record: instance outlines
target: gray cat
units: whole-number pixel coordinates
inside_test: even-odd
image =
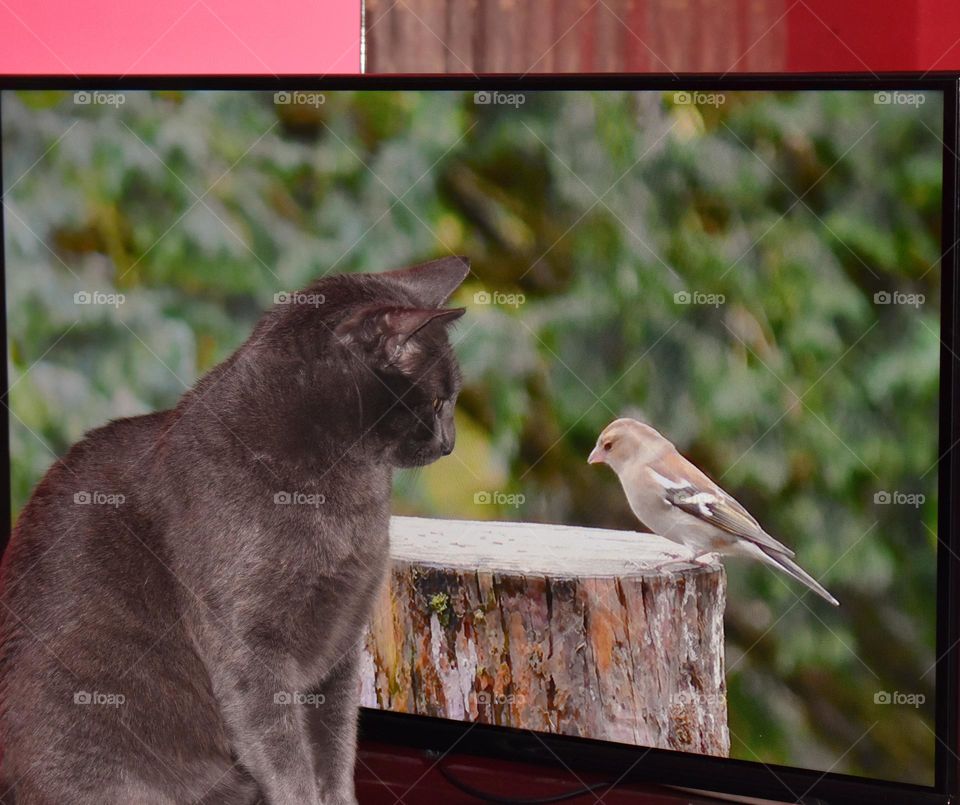
[[[285,805],[346,805],[356,802],[353,783],[356,735],[359,640],[387,566],[389,504],[392,468],[425,465],[454,449],[453,409],[462,380],[445,330],[465,310],[441,308],[469,272],[465,258],[447,258],[400,271],[324,278],[265,313],[244,345],[187,391],[174,409],[112,422],[91,432],[48,471],[23,510],[0,568],[0,734],[3,802],[20,805],[221,803]]]

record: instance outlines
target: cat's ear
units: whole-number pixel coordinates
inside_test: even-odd
[[[450,256],[398,270],[385,272],[381,275],[399,284],[416,296],[425,306],[438,307],[447,302],[469,273],[471,260],[462,256]]]
[[[376,306],[362,309],[339,325],[334,332],[342,343],[359,349],[372,363],[380,368],[394,367],[406,372],[411,366],[416,347],[413,337],[427,327],[447,325],[460,318],[465,312],[465,308],[445,309],[427,309],[386,306]]]

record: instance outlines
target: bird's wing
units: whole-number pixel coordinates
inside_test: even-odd
[[[662,487],[664,499],[668,504],[726,532],[753,542],[762,547],[790,557],[795,555],[793,551],[766,533],[758,523],[741,504],[712,483],[698,483],[699,479],[679,476],[674,479],[650,467],[650,471],[655,481]]]

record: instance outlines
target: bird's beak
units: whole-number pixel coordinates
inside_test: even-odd
[[[588,464],[604,463],[601,447],[597,445],[590,454],[588,458]]]

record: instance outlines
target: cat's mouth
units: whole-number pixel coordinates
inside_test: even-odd
[[[402,468],[412,468],[425,466],[452,452],[453,445],[448,446],[444,445],[431,444],[405,451],[401,451],[396,457],[395,465]]]

